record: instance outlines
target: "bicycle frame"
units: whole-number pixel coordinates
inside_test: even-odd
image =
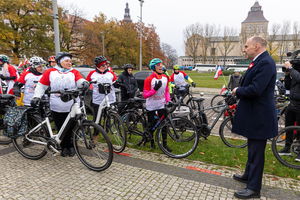
[[[48,117],[46,116],[44,120],[32,129],[25,135],[25,138],[29,141],[33,143],[35,143],[43,145],[47,145],[47,142],[44,142],[31,139],[28,136],[32,133],[39,129],[44,125],[46,124],[46,126],[49,132],[51,140],[52,139],[54,139],[59,145],[62,141],[62,135],[66,128],[70,120],[79,116],[85,115],[85,108],[84,103],[82,100],[80,106],[76,99],[77,98],[73,98],[74,103],[73,104],[69,113],[62,126],[57,134],[54,134],[52,130],[50,121]],[[51,147],[56,153],[60,152],[58,150],[51,146]],[[79,119],[77,120],[80,125],[81,121]]]
[[[110,103],[108,98],[108,94],[105,94],[105,97],[100,104],[98,110],[95,122],[97,124],[99,124],[102,113],[102,110],[107,107],[109,108],[110,107]]]

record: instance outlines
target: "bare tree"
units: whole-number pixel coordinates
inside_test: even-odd
[[[214,33],[216,30],[216,26],[214,25],[205,24],[203,30],[203,34],[201,38],[201,49],[203,62],[206,63],[208,52],[208,50],[211,44],[211,40],[214,35]]]
[[[297,50],[299,48],[300,44],[299,45],[300,41],[300,27],[298,22],[294,22],[293,27],[293,32],[292,37],[293,47],[294,49],[292,50]]]
[[[276,53],[278,49],[278,45],[275,45],[276,40],[278,36],[281,25],[276,23],[271,26],[270,34],[268,38],[268,48],[270,56],[274,56]]]
[[[197,56],[200,46],[201,41],[201,37],[203,33],[203,26],[198,23],[190,25],[184,29],[184,39],[186,55],[191,56],[193,59],[193,65],[195,66]]]
[[[167,59],[163,62],[165,63],[167,67],[171,67],[177,63],[178,56],[176,50],[170,45],[166,43],[162,43],[161,48],[166,58]]]
[[[278,44],[279,48],[279,53],[280,61],[282,64],[283,58],[285,54],[288,50],[288,35],[290,31],[291,26],[290,22],[286,21],[284,21],[282,25],[282,27],[280,33],[281,33],[280,37],[279,46]]]
[[[223,30],[222,42],[220,46],[219,47],[220,52],[223,57],[223,65],[225,66],[226,63],[226,59],[229,53],[233,50],[234,46],[235,37],[236,33],[236,30],[234,28],[228,27],[225,26]]]

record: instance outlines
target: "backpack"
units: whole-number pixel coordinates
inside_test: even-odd
[[[28,126],[27,113],[26,111],[30,108],[27,107],[10,107],[5,114],[3,119],[4,131],[4,135],[11,138],[16,138],[19,136],[24,135],[27,131]]]

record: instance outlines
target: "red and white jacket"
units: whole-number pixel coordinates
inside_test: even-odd
[[[42,76],[35,90],[35,91],[34,97],[38,97],[41,98],[42,94],[43,96],[45,90],[50,86],[52,91],[62,90],[67,89],[75,89],[79,86],[81,86],[84,81],[86,81],[82,76],[79,71],[73,69],[67,72],[61,72],[59,71],[55,68],[51,68],[47,70],[46,70]],[[60,98],[60,94],[51,94],[50,97],[50,108],[52,111],[59,112],[70,112],[71,106],[73,105],[73,101],[71,100],[67,102],[63,102]]]
[[[16,82],[19,77],[19,75],[15,67],[9,64],[7,64],[5,63],[2,68],[2,74],[6,77],[14,77],[15,75],[16,79],[12,80],[3,80],[6,82],[7,88],[7,93],[9,94],[13,94],[13,86],[15,82]]]
[[[172,82],[174,82],[175,85],[179,87],[180,86],[186,86],[188,83],[185,81],[188,79],[188,75],[184,72],[183,71],[179,71],[179,73],[177,74],[173,73],[170,78],[171,83]]]
[[[99,105],[100,105],[104,98],[105,98],[105,94],[100,94],[99,92],[98,83],[103,83],[107,83],[111,84],[111,90],[109,94],[108,95],[109,101],[110,103],[114,103],[116,101],[115,90],[114,86],[112,85],[115,80],[116,82],[117,78],[117,77],[114,72],[110,71],[106,71],[105,73],[100,73],[95,70],[94,70],[90,72],[87,77],[87,81],[96,81],[97,83],[93,83],[92,85],[93,93],[92,103]]]
[[[29,71],[25,71],[27,72],[22,73],[20,77],[17,81],[18,82],[24,84],[24,94],[23,101],[24,105],[30,106],[31,99],[33,98],[34,92],[36,86],[38,81],[41,79],[42,75],[36,75]]]
[[[170,101],[170,95],[168,85],[168,77],[164,74],[160,75],[154,72],[152,74],[145,79],[144,84],[143,95],[146,100],[146,109],[150,111],[162,109],[164,108],[166,103]],[[162,81],[162,85],[156,92],[154,89],[155,83],[158,81]]]

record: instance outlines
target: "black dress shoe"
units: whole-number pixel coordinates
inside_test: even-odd
[[[233,179],[240,182],[248,184],[246,183],[248,183],[248,179],[244,177],[243,176],[243,175],[234,174],[233,177]]]
[[[65,148],[63,148],[61,154],[62,157],[66,157],[69,156],[70,152],[69,153],[69,149]]]
[[[260,198],[260,192],[254,191],[246,188],[244,189],[243,189],[234,193],[234,195],[236,198],[243,199],[258,198]]]

